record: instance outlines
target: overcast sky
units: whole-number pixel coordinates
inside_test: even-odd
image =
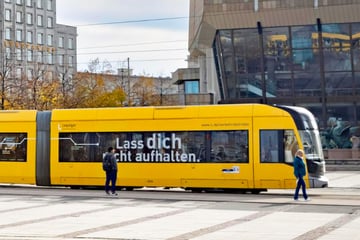
[[[182,68],[187,67],[186,59],[188,54],[188,30],[189,0],[76,0],[57,0],[57,23],[73,26],[77,27],[78,35],[77,40],[78,58],[78,71],[86,70],[89,62],[94,59],[99,58],[101,62],[106,61],[110,62],[114,70],[118,68],[127,68],[127,58],[129,58],[130,67],[135,75],[162,76],[162,77],[169,76],[178,68]]]

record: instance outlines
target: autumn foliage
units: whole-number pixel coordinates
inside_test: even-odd
[[[35,65],[31,76],[15,76],[10,72],[14,72],[12,67],[4,68],[6,71],[0,72],[0,87],[1,109],[25,109],[48,110],[59,108],[88,108],[111,107],[134,106],[151,106],[162,105],[163,95],[167,90],[163,87],[164,82],[170,83],[164,79],[141,76],[117,75],[112,72],[108,65],[101,65],[98,60],[94,60],[89,66],[90,71],[86,72],[78,72],[76,75],[65,72],[59,73],[48,72],[43,66]]]
[[[3,104],[2,109],[26,109],[49,110],[56,108],[85,108],[108,107],[122,107],[127,96],[122,88],[116,84],[116,77],[102,74],[84,73],[78,73],[70,79],[65,80],[60,78],[54,79],[48,78],[44,75],[28,78],[24,77],[14,79],[10,78],[3,79],[4,83],[4,90],[1,95],[3,99]]]

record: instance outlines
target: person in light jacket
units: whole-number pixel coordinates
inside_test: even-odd
[[[294,174],[297,180],[297,183],[294,196],[294,200],[298,200],[298,197],[300,188],[301,186],[302,190],[303,196],[305,200],[309,200],[306,191],[306,186],[305,182],[303,178],[306,174],[306,168],[303,157],[304,157],[304,152],[302,149],[298,149],[295,155],[294,162],[293,161],[294,170]]]

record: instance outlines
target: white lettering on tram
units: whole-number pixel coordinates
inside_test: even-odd
[[[125,140],[121,143],[119,138],[116,139],[116,148],[120,150],[119,157],[119,162],[130,162],[133,160],[137,162],[175,162],[179,163],[184,162],[199,162],[200,160],[196,158],[196,153],[183,153],[181,149],[182,149],[182,145],[181,138],[177,137],[175,133],[171,133],[171,137],[167,137],[160,133],[153,133],[152,136],[147,138],[145,143],[143,140]],[[146,151],[142,151],[138,152],[135,150],[143,150],[146,149]]]
[[[153,136],[147,139],[147,143],[146,146],[150,149],[162,149],[160,148],[169,149],[173,148],[172,149],[181,147],[181,139],[177,137],[176,137],[175,133],[173,133],[171,134],[171,138],[162,136],[160,133],[156,134],[154,132]]]
[[[117,156],[119,156],[119,160],[120,162],[124,162],[131,161],[131,153],[130,151],[126,152],[120,151],[119,155]]]
[[[136,156],[135,161],[140,162],[196,162],[200,161],[196,159],[196,155],[193,153],[185,154],[187,153],[180,153],[173,151],[168,152],[170,153],[162,153],[157,150],[153,150],[149,153],[137,153]]]

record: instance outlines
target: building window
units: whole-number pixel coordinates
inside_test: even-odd
[[[36,61],[39,63],[43,63],[43,52],[37,52],[37,57]]]
[[[64,66],[64,55],[58,55],[58,63],[60,66]]]
[[[26,0],[26,6],[28,7],[32,7],[32,0]]]
[[[221,71],[222,76],[225,81],[219,83],[220,94],[223,99],[224,95],[228,98],[238,98],[242,97],[251,98],[258,98],[261,93],[261,88],[259,92],[259,86],[261,86],[261,81],[255,76],[259,76],[261,73],[261,51],[258,30],[256,29],[237,29],[233,30],[222,30],[218,32],[214,45],[215,50],[216,62],[221,65],[219,71]]]
[[[53,54],[52,53],[48,53],[47,59],[47,63],[49,64],[53,64]]]
[[[22,30],[18,29],[17,31],[16,29],[16,41],[17,41],[21,42],[22,40]]]
[[[22,50],[19,48],[17,48],[16,51],[16,60],[21,61],[22,59]]]
[[[16,0],[16,4],[18,5],[22,5],[23,4],[23,0]]]
[[[27,31],[27,43],[32,43],[33,41],[33,33],[31,31]]]
[[[42,15],[38,15],[37,18],[37,26],[43,26],[43,16]]]
[[[16,13],[16,22],[18,23],[22,23],[23,21],[22,16],[22,12],[18,11]]]
[[[185,94],[194,94],[199,93],[199,81],[195,80],[197,81],[185,81]]]
[[[5,39],[7,40],[11,40],[11,28],[6,28],[5,31]]]
[[[73,67],[74,63],[74,56],[69,56],[68,59],[68,65],[69,67]]]
[[[11,10],[10,9],[6,9],[5,12],[5,20],[7,21],[11,21]]]
[[[37,44],[41,44],[42,46],[43,42],[43,33],[38,33],[37,36]]]
[[[27,13],[26,16],[26,20],[27,24],[32,25],[33,23],[33,17],[32,13]]]
[[[74,39],[70,38],[68,40],[68,49],[73,49],[73,40]]]
[[[33,60],[33,51],[29,49],[27,51],[27,60],[28,62],[32,62]]]
[[[7,47],[6,46],[5,52],[6,50],[5,55],[6,53],[6,59],[11,59],[11,48]]]
[[[64,37],[59,37],[58,46],[60,48],[64,48]]]
[[[52,11],[53,9],[53,0],[47,0],[47,10]]]
[[[49,46],[53,46],[53,35],[49,34],[48,33],[47,40],[47,45]]]
[[[47,26],[48,28],[52,28],[53,26],[53,18],[52,17],[48,17],[47,20]]]
[[[37,8],[41,8],[39,9],[43,8],[42,0],[37,0]]]

